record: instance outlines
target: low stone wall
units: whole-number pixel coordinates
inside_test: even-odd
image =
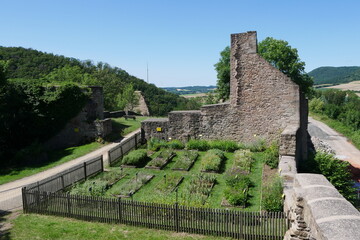
[[[279,166],[280,173],[284,180],[284,192],[285,196],[284,209],[289,215],[291,227],[284,237],[287,240],[313,239],[322,240],[354,240],[359,239],[360,214],[358,210],[342,196],[328,180],[322,174],[297,174],[295,157],[291,156],[281,156]]]
[[[103,138],[112,132],[112,123],[110,118],[105,118],[107,119],[95,121],[96,131],[95,137],[96,136],[101,137]]]
[[[169,119],[167,118],[157,118],[153,119],[149,119],[142,121],[142,130],[141,128],[142,134],[142,139],[144,140],[148,140],[151,138],[156,138],[166,140],[168,140],[169,136]]]

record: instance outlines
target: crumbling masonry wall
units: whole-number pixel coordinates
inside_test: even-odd
[[[164,129],[167,133],[167,138],[185,139],[192,138],[217,139],[229,139],[249,143],[262,138],[268,141],[279,140],[283,154],[292,156],[299,155],[299,150],[306,141],[300,141],[306,134],[306,124],[300,124],[300,119],[307,119],[306,106],[305,111],[301,111],[301,97],[298,85],[289,78],[258,55],[256,31],[231,35],[231,54],[230,58],[231,66],[230,93],[230,101],[226,103],[203,106],[200,111],[179,112],[175,111],[171,112],[167,121],[168,129]],[[156,120],[142,122],[144,138],[148,139],[155,136],[150,128],[156,125]],[[282,135],[284,129],[288,130]]]
[[[50,139],[45,143],[46,147],[50,149],[56,149],[69,147],[74,146],[91,141],[98,137],[104,137],[112,131],[111,119],[104,119],[104,106],[103,91],[102,87],[90,86],[91,92],[90,98],[84,107],[78,115],[71,119],[61,131]]]

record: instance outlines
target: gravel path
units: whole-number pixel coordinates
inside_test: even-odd
[[[325,124],[310,117],[309,116],[309,121],[308,130],[309,134],[318,138],[327,143],[336,153],[336,157],[342,160],[347,161],[351,164],[352,168],[352,172],[354,175],[354,179],[360,182],[360,150],[359,150],[349,142],[347,138],[342,135],[329,127]]]
[[[22,187],[29,184],[34,183],[43,179],[54,175],[78,164],[89,160],[95,157],[103,155],[104,162],[106,163],[108,160],[108,151],[112,148],[121,143],[121,142],[139,132],[139,130],[130,133],[124,137],[121,141],[109,144],[103,147],[85,155],[60,165],[44,171],[12,182],[0,185],[0,210],[12,210],[17,209],[22,207],[21,190]]]

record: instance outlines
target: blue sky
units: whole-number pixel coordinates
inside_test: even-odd
[[[224,0],[166,0],[116,0],[61,0],[57,1],[47,0],[0,0],[1,11],[0,46],[20,46],[83,60],[89,59],[95,62],[102,61],[121,68],[135,76],[146,80],[146,67],[148,62],[150,82],[162,87],[171,86],[216,85],[216,73],[213,66],[219,59],[219,52],[229,45],[230,34],[256,30],[259,42],[268,36],[288,41],[291,46],[297,48],[301,59],[306,62],[306,72],[321,66],[360,66],[360,1],[354,0],[331,1],[315,0],[243,0],[232,1]]]

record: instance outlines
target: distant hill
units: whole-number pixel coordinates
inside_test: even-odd
[[[150,114],[156,116],[165,116],[169,112],[173,110],[197,109],[199,105],[175,94],[166,91],[131,75],[121,68],[111,66],[105,63],[99,62],[95,65],[91,60],[82,61],[77,59],[20,47],[4,47],[0,46],[0,60],[9,61],[7,76],[10,79],[22,78],[25,79],[35,79],[41,81],[59,81],[70,81],[85,85],[98,85],[103,87],[105,108],[110,111],[119,110],[117,104],[117,96],[122,93],[125,85],[132,84],[135,90],[141,91],[149,108]]]
[[[314,83],[315,85],[326,84],[333,84],[331,85],[337,84],[346,83],[360,80],[360,67],[356,66],[351,66],[349,67],[320,67],[315,69],[308,73],[314,79]]]
[[[169,92],[180,95],[190,94],[207,93],[212,91],[216,89],[216,86],[189,86],[185,87],[167,87],[161,88]]]

